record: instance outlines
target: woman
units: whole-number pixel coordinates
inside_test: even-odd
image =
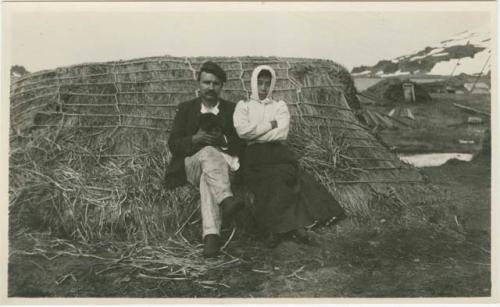
[[[276,76],[274,71],[270,66],[260,65],[252,72],[251,87],[252,93],[250,101],[241,101],[237,104],[233,117],[233,121],[238,135],[248,143],[245,153],[245,160],[243,166],[243,175],[246,187],[254,194],[254,201],[257,221],[273,234],[280,239],[290,236],[303,240],[307,240],[305,227],[344,216],[344,211],[324,187],[315,182],[312,177],[299,169],[298,161],[290,150],[284,143],[288,137],[290,120],[290,115],[285,101],[277,101],[272,99],[272,92],[276,82]]]

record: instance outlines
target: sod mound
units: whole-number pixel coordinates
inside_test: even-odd
[[[405,101],[403,87],[403,83],[410,83],[414,85],[415,99],[415,103],[426,103],[431,101],[432,99],[428,92],[426,91],[424,87],[416,83],[409,80],[403,80],[396,78],[387,78],[375,84],[362,92],[372,97],[380,98],[384,100],[389,103],[402,103]]]

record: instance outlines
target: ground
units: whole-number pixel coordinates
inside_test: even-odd
[[[387,145],[395,151],[402,153],[447,152],[472,153],[477,152],[481,146],[481,139],[485,130],[489,125],[489,118],[483,114],[468,112],[456,107],[454,104],[464,105],[472,107],[486,113],[490,113],[490,97],[485,95],[431,94],[433,99],[430,103],[405,104],[385,106],[364,106],[383,114],[388,114],[391,109],[399,106],[410,109],[415,117],[414,121],[403,119],[411,128],[402,127],[396,130],[389,129],[378,132]],[[483,124],[475,125],[467,125],[467,117],[479,117],[483,118]],[[459,140],[473,142],[473,144],[461,144]]]
[[[195,256],[189,255],[185,259],[197,259],[196,265],[201,271],[194,279],[191,271],[190,278],[160,277],[163,268],[142,266],[139,260],[152,262],[155,250],[142,246],[127,246],[130,251],[150,249],[144,256],[135,257],[135,262],[128,262],[123,250],[104,242],[90,247],[74,242],[50,240],[54,249],[62,250],[54,259],[33,246],[45,236],[41,234],[10,234],[9,296],[20,297],[263,297],[477,297],[490,296],[490,158],[482,156],[469,163],[453,160],[442,166],[422,169],[424,176],[448,195],[438,203],[428,204],[423,203],[403,210],[422,212],[426,219],[410,222],[404,219],[395,222],[391,217],[391,212],[374,212],[369,221],[347,219],[335,226],[319,229],[313,235],[319,244],[313,246],[290,242],[284,242],[274,248],[267,247],[262,241],[242,233],[238,230],[219,259],[205,261],[199,255],[201,248],[194,239],[192,249]],[[447,123],[460,115],[443,111],[441,119],[432,118],[427,121]],[[462,136],[455,128],[451,137],[443,130],[440,137],[450,146],[454,145],[453,138]],[[444,148],[435,138],[424,139],[433,152]],[[450,105],[441,106],[437,101],[432,110],[449,110]],[[420,106],[416,117],[423,117],[426,108]],[[407,133],[398,140],[412,140]],[[31,250],[32,254],[16,253]],[[169,251],[165,251],[161,257],[167,257]],[[461,149],[453,146],[453,152]]]

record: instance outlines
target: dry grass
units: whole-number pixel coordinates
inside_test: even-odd
[[[214,287],[227,286],[212,280],[208,280],[204,277],[210,270],[225,269],[241,263],[240,259],[229,254],[223,250],[224,257],[207,261],[201,257],[202,249],[202,244],[192,244],[181,235],[173,236],[159,244],[149,245],[138,243],[110,242],[87,243],[80,241],[76,242],[62,239],[57,239],[42,233],[30,233],[24,235],[23,240],[32,242],[32,248],[24,250],[14,250],[10,253],[10,257],[19,255],[38,256],[50,261],[60,257],[88,258],[92,260],[96,269],[95,275],[108,274],[112,272],[126,278],[171,281],[193,281],[203,287]],[[64,282],[66,278],[75,278],[71,273],[60,278],[56,283],[60,284]]]
[[[111,237],[132,241],[158,239],[178,229],[183,221],[198,205],[198,197],[194,189],[187,186],[173,191],[162,190],[162,179],[169,155],[166,149],[141,153],[130,156],[109,156],[96,154],[89,148],[84,148],[69,131],[59,135],[59,140],[55,143],[45,136],[12,139],[15,145],[11,153],[10,166],[10,203],[11,225],[13,229],[25,227],[29,229],[45,230],[49,229],[55,233],[89,242]],[[94,146],[102,146],[96,142]]]

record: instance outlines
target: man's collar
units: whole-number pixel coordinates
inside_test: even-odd
[[[219,113],[219,109],[220,101],[219,102],[218,100],[216,105],[212,107],[208,107],[203,104],[203,102],[201,102],[201,107],[200,111],[202,114],[207,113],[211,113],[217,115]]]

